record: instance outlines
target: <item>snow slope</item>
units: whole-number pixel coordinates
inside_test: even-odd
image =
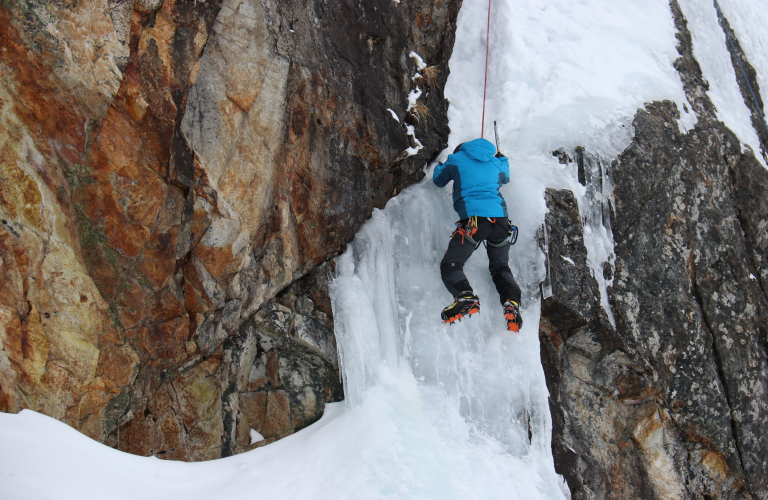
[[[725,34],[719,24],[717,13],[714,4],[711,0],[681,0],[680,5],[688,21],[692,35],[694,54],[700,64],[704,76],[711,86],[708,94],[717,110],[718,118],[738,136],[744,144],[750,147],[759,161],[766,167],[765,160],[760,153],[760,142],[751,122],[751,113],[744,101],[738,86],[729,50],[730,46]],[[768,68],[765,56],[765,24],[755,24],[754,20],[768,20],[764,6],[756,2],[740,2],[732,0],[723,0],[720,4],[723,13],[728,19],[737,36],[741,37],[744,28],[753,28],[755,39],[748,35],[740,42],[747,56],[755,67],[758,75],[757,80],[762,90],[768,89],[766,80]],[[744,23],[747,12],[749,17],[756,16],[748,23]]]
[[[545,276],[544,259],[534,238],[545,212],[543,194],[545,187],[568,188],[575,192],[588,222],[585,230],[591,265],[596,269],[612,252],[611,235],[590,212],[589,193],[576,181],[575,164],[561,165],[550,151],[578,146],[610,158],[622,150],[631,138],[631,118],[646,101],[671,98],[683,112],[684,94],[672,63],[676,57],[674,27],[666,0],[638,2],[603,0],[494,0],[485,135],[493,140],[493,120],[498,120],[502,151],[510,157],[512,182],[502,190],[521,236],[510,252],[511,266],[524,292],[523,312],[525,323],[518,337],[507,332],[481,248],[465,268],[482,302],[482,313],[453,327],[439,324],[439,311],[451,301],[440,280],[438,266],[456,218],[452,210],[449,189],[438,189],[427,179],[393,199],[365,225],[338,264],[338,276],[331,288],[347,402],[330,405],[321,421],[274,444],[241,455],[205,463],[185,464],[127,455],[98,444],[57,421],[27,410],[17,415],[0,414],[0,499],[184,498],[189,499],[458,498],[565,499],[550,451],[551,426],[538,343],[539,284]],[[449,149],[479,135],[485,48],[486,2],[464,2],[460,15],[447,92],[452,132]],[[722,118],[754,149],[757,144],[724,49],[724,38],[709,0],[683,0],[680,4],[691,21],[695,48]],[[757,0],[723,0],[722,6],[758,72],[760,83],[768,81],[763,51],[765,32],[753,13],[762,11]],[[683,113],[682,127],[691,128],[696,118]]]

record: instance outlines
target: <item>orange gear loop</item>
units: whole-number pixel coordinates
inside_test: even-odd
[[[474,242],[471,237],[476,233],[478,229],[477,224],[477,216],[473,216],[468,219],[468,221],[465,228],[460,222],[456,223],[457,228],[451,236],[452,237],[458,234],[462,236],[462,244],[464,244],[464,239],[465,237],[474,244]]]

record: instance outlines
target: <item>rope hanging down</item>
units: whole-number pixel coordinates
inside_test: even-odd
[[[488,62],[488,55],[490,23],[490,18],[491,0],[489,0],[488,13],[487,33],[486,44],[486,51],[485,72],[484,85],[483,102],[482,115],[481,134],[481,138],[484,138],[484,120],[485,112],[486,94],[487,84]]]

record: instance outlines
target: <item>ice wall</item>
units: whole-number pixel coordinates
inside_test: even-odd
[[[438,266],[452,229],[453,216],[449,193],[425,182],[404,191],[366,224],[337,264],[338,277],[331,286],[334,314],[348,407],[352,409],[373,404],[372,398],[388,394],[387,400],[416,398],[424,432],[435,434],[448,454],[463,463],[472,456],[471,464],[485,463],[466,478],[471,489],[495,487],[487,492],[493,497],[513,486],[503,476],[513,474],[531,497],[561,498],[549,451],[551,429],[543,374],[539,361],[537,326],[539,302],[529,294],[523,313],[527,321],[518,337],[507,332],[502,310],[487,271],[488,262],[481,247],[465,269],[481,299],[481,313],[454,326],[442,325],[438,314],[452,300],[440,281]],[[530,228],[526,227],[525,243],[520,245],[520,254],[536,259],[515,269],[522,285],[541,281],[542,255],[535,250]],[[420,451],[403,449],[405,455]]]
[[[524,327],[517,338],[506,331],[482,247],[465,268],[482,303],[481,313],[455,326],[440,325],[439,311],[452,300],[440,282],[438,266],[456,218],[451,206],[450,188],[441,190],[430,184],[431,166],[424,181],[408,189],[371,217],[338,263],[338,277],[332,286],[338,342],[345,380],[347,403],[328,405],[321,421],[269,446],[227,459],[197,464],[176,463],[122,454],[92,441],[55,420],[27,411],[17,415],[0,414],[0,471],[0,490],[15,498],[105,498],[121,494],[126,498],[247,498],[406,498],[410,499],[491,498],[564,498],[549,452],[550,423],[538,344],[539,284],[545,277],[544,258],[535,239],[546,209],[543,196],[546,186],[574,191],[586,222],[585,239],[594,273],[600,279],[600,264],[610,258],[613,247],[603,210],[611,188],[604,161],[620,152],[632,137],[631,118],[646,101],[673,99],[683,113],[683,128],[693,125],[693,116],[685,113],[683,91],[672,64],[677,55],[672,21],[667,1],[617,2],[610,0],[493,0],[486,136],[492,138],[492,120],[498,120],[502,151],[510,157],[512,182],[502,190],[521,236],[510,252],[510,264],[523,290]],[[486,2],[463,3],[446,94],[450,100],[451,139],[443,158],[460,142],[479,136],[485,45]],[[722,0],[721,5],[757,70],[762,89],[768,67],[762,55],[761,6],[757,1]],[[719,31],[709,0],[685,0],[680,3],[690,19],[698,59],[714,61],[704,72],[732,71],[721,50],[699,43]],[[561,147],[570,152],[582,145],[591,155],[588,172],[603,187],[588,189],[578,182],[577,161],[561,163],[550,152]],[[725,106],[741,98],[730,89],[715,90]],[[743,112],[732,119],[744,121]]]
[[[516,337],[506,331],[499,301],[487,270],[488,261],[481,247],[464,267],[481,301],[481,313],[455,326],[440,325],[439,312],[452,300],[439,279],[439,264],[457,217],[451,206],[450,189],[439,190],[431,182],[431,166],[424,181],[391,200],[383,211],[376,211],[338,262],[338,277],[331,288],[348,408],[367,408],[375,394],[389,393],[394,400],[405,387],[419,403],[420,413],[446,449],[476,457],[496,456],[534,466],[521,484],[546,497],[561,497],[549,450],[550,422],[538,343],[539,286],[546,275],[536,236],[546,211],[543,194],[546,187],[571,189],[577,197],[584,222],[590,266],[601,284],[604,305],[608,310],[602,264],[612,259],[613,241],[604,211],[612,191],[607,165],[631,141],[631,117],[647,102],[663,98],[676,101],[683,116],[681,127],[690,129],[696,118],[686,111],[681,82],[672,64],[677,56],[675,30],[666,0],[619,5],[607,0],[567,1],[497,1],[493,4],[485,136],[493,141],[493,120],[499,121],[500,149],[510,157],[512,183],[502,188],[513,222],[521,228],[518,243],[510,250],[510,265],[523,290],[524,327]],[[446,95],[450,100],[450,146],[440,157],[444,159],[458,143],[480,136],[487,4],[473,1],[462,6]],[[587,187],[579,183],[577,158],[561,162],[551,151],[562,148],[571,156],[577,146],[585,146],[583,177]],[[499,472],[484,471],[472,484],[499,484]]]

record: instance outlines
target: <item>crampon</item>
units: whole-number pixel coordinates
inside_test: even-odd
[[[453,303],[444,309],[441,314],[441,318],[443,323],[453,324],[463,318],[479,312],[480,310],[480,306],[478,297],[469,293],[464,294],[460,294]]]
[[[510,300],[506,300],[503,306],[504,308],[504,314],[507,321],[507,327],[508,331],[519,332],[519,328],[522,327],[523,322],[520,314],[519,307],[518,303]]]

